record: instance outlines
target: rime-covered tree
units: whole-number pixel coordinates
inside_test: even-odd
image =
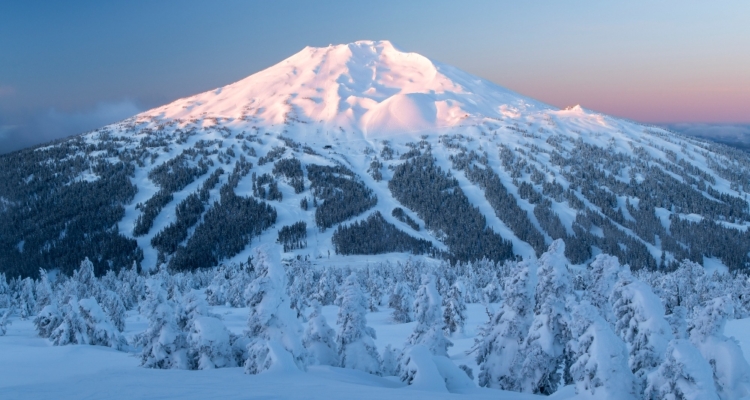
[[[647,386],[644,395],[646,399],[652,400],[663,399],[686,400],[719,400],[714,381],[713,372],[709,363],[705,360],[697,349],[687,339],[677,339],[670,342],[665,352],[665,358],[658,368],[648,376]]]
[[[572,304],[570,328],[572,340],[568,342],[567,346],[572,358],[569,373],[575,385],[577,393],[586,395],[596,399],[613,399],[634,400],[640,398],[636,388],[635,379],[629,368],[627,349],[621,339],[611,330],[610,326],[598,313],[597,309],[585,301],[579,304]]]
[[[664,316],[665,312],[661,302],[648,285],[632,277],[628,272],[624,272],[615,286],[611,296],[611,301],[615,325],[615,331],[627,346],[629,357],[628,364],[635,377],[639,392],[643,391],[646,385],[647,376],[658,367],[663,359],[668,344],[673,338],[672,329]]]
[[[481,329],[475,345],[476,359],[479,369],[478,382],[480,386],[509,390],[520,390],[520,383],[517,375],[511,371],[513,361],[517,356],[523,341],[527,335],[532,316],[532,301],[529,284],[529,268],[536,266],[525,261],[519,263],[504,282],[504,290],[505,298],[501,306]]]
[[[402,281],[397,283],[394,287],[392,292],[389,298],[388,305],[393,309],[392,316],[393,321],[399,323],[405,323],[413,321],[413,301],[414,303],[413,292],[407,283]]]
[[[28,277],[20,281],[20,286],[16,292],[14,300],[19,316],[23,319],[27,319],[35,315],[36,305],[36,300],[34,292],[34,281]]]
[[[599,254],[595,258],[588,266],[587,270],[588,274],[588,282],[586,282],[586,289],[583,296],[594,306],[598,309],[602,316],[610,322],[613,318],[609,300],[612,292],[618,280],[618,275],[623,269],[628,267],[621,266],[617,257],[606,254]]]
[[[142,312],[147,317],[149,324],[145,332],[139,335],[136,340],[136,345],[142,349],[140,355],[141,365],[148,368],[167,369],[188,369],[187,344],[185,334],[177,325],[175,303],[169,299],[161,281],[154,279],[149,279],[146,283],[146,297],[142,304]]]
[[[515,372],[522,391],[550,395],[556,391],[561,380],[558,370],[564,365],[565,347],[570,335],[566,326],[569,322],[569,313],[566,307],[566,299],[572,295],[572,290],[565,252],[565,243],[559,239],[553,242],[547,251],[540,258],[538,262],[534,316],[527,335],[515,360],[512,368]]]
[[[54,295],[51,285],[49,281],[47,273],[44,269],[40,269],[39,274],[40,278],[36,283],[36,287],[35,291],[36,295],[36,303],[35,305],[37,313],[47,306],[53,303],[54,299],[53,297]]]
[[[121,332],[124,331],[125,327],[126,309],[120,296],[116,292],[109,290],[103,290],[100,294],[100,304],[111,320],[116,329]]]
[[[366,320],[366,301],[355,274],[351,274],[346,279],[340,290],[340,306],[337,321],[339,328],[336,338],[336,342],[339,352],[339,362],[342,367],[360,370],[373,374],[381,374],[381,362],[374,341],[376,335],[374,329],[368,326]]]
[[[442,299],[437,290],[435,276],[431,274],[425,274],[422,279],[422,284],[418,289],[414,303],[414,313],[416,324],[412,333],[407,340],[405,348],[420,344],[425,346],[433,355],[440,356],[447,356],[447,348],[453,345],[445,336],[443,331],[444,327],[444,323],[441,310]]]
[[[463,287],[463,282],[458,281],[449,288],[447,296],[444,299],[444,310],[443,314],[444,330],[446,334],[450,336],[457,333],[463,333],[466,319],[466,305],[464,300]]]
[[[734,315],[733,305],[730,296],[724,296],[709,301],[702,307],[696,310],[695,316],[690,323],[689,330],[690,340],[708,362],[713,371],[713,375],[719,396],[723,399],[738,399],[750,395],[750,368],[736,340],[727,337],[723,334],[726,321]]]
[[[63,318],[56,304],[51,304],[46,306],[38,313],[33,322],[38,335],[42,338],[49,338],[54,330],[63,322]]]
[[[322,308],[320,304],[317,300],[313,300],[311,306],[312,310],[309,316],[307,325],[303,339],[303,344],[310,354],[313,363],[322,365],[339,366],[339,355],[335,338],[335,332],[328,324],[322,313]]]
[[[293,369],[305,369],[308,362],[308,355],[302,343],[302,327],[290,305],[289,297],[286,291],[286,273],[278,260],[270,260],[269,253],[257,247],[254,252],[253,264],[257,273],[257,278],[251,282],[245,293],[246,300],[250,310],[245,335],[249,338],[248,351],[248,358],[245,363],[245,373],[252,374],[257,374],[267,370],[276,369],[284,370]]]

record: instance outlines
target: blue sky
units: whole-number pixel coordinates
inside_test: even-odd
[[[274,64],[307,46],[323,46],[365,39],[388,39],[404,49],[453,65],[534,98],[559,106],[579,104],[591,109],[646,122],[675,123],[724,123],[742,126],[750,121],[750,1],[642,1],[620,2],[582,1],[517,2],[503,1],[382,1],[374,2],[330,1],[134,1],[123,2],[81,1],[0,2],[0,153],[94,128],[175,99],[228,84]]]

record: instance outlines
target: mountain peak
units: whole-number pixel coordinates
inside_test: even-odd
[[[370,136],[381,136],[439,130],[465,123],[466,118],[477,116],[502,117],[502,106],[547,107],[455,68],[434,61],[417,53],[402,51],[387,40],[374,41],[364,40],[351,43],[324,47],[308,47],[277,64],[235,83],[194,96],[182,99],[143,114],[168,118],[194,119],[208,117],[226,118],[232,120],[246,120],[251,117],[259,123],[269,125],[287,124],[293,121],[360,132]]]

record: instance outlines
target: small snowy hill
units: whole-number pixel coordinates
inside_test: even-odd
[[[176,101],[106,127],[70,139],[0,157],[0,225],[0,270],[12,275],[35,275],[39,267],[70,272],[87,256],[100,272],[137,263],[150,270],[164,263],[178,271],[246,260],[252,247],[264,243],[277,249],[279,257],[358,266],[384,259],[404,259],[414,254],[460,261],[537,257],[557,237],[566,241],[566,255],[573,263],[584,263],[600,252],[614,254],[634,268],[664,268],[681,259],[691,259],[711,268],[740,269],[750,264],[749,203],[750,157],[740,151],[577,107],[561,110],[524,97],[482,79],[414,53],[405,52],[386,41],[364,41],[323,48],[306,48],[276,65],[230,85]]]

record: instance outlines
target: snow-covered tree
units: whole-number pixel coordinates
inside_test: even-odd
[[[318,281],[318,284],[315,293],[313,297],[320,302],[323,306],[332,304],[336,297],[336,280],[332,268],[324,268]]]
[[[100,292],[100,304],[102,308],[108,315],[116,329],[120,332],[124,331],[125,327],[126,309],[120,296],[116,292],[106,289]]]
[[[555,392],[560,384],[561,378],[558,372],[565,362],[564,357],[565,346],[569,339],[569,333],[566,326],[569,320],[569,314],[566,308],[566,299],[572,295],[572,290],[563,240],[558,239],[553,242],[547,251],[540,258],[538,262],[534,317],[520,351],[516,356],[512,369],[516,371],[516,378],[519,382],[521,391],[549,395]]]
[[[27,277],[20,282],[20,286],[16,292],[14,301],[20,318],[25,320],[35,315],[36,307],[36,301],[34,291],[35,284],[33,280]]]
[[[37,313],[47,306],[53,303],[54,297],[53,299],[54,294],[50,283],[48,277],[47,273],[44,269],[40,269],[39,273],[40,277],[36,284],[35,292],[36,294],[36,303],[35,305]]]
[[[86,344],[110,347],[120,350],[124,348],[127,343],[121,333],[114,325],[109,317],[103,310],[94,298],[83,299],[78,302],[80,317],[85,322],[87,342],[82,344]]]
[[[96,296],[98,294],[99,286],[95,276],[93,263],[86,257],[81,263],[78,269],[73,272],[72,280],[75,284],[77,290],[76,297],[82,299]]]
[[[226,294],[225,294],[228,284],[226,277],[225,267],[223,265],[218,268],[216,268],[214,277],[210,285],[205,290],[207,302],[213,306],[224,305],[227,301]]]
[[[382,362],[382,371],[383,375],[388,376],[393,376],[398,374],[399,366],[399,359],[402,353],[400,349],[394,348],[391,344],[387,344],[384,348],[381,356]]]
[[[5,309],[11,306],[11,300],[10,289],[8,284],[4,273],[0,272],[0,309]]]
[[[314,363],[321,365],[339,366],[339,358],[338,351],[335,339],[335,332],[328,324],[322,313],[322,308],[319,302],[313,299],[311,304],[312,310],[308,318],[308,322],[303,339],[303,344],[309,352]]]
[[[302,343],[302,327],[290,305],[289,297],[286,291],[286,273],[278,260],[270,260],[268,253],[261,249],[256,248],[253,261],[258,277],[249,285],[245,293],[246,300],[250,310],[245,334],[250,340],[248,347],[248,358],[245,363],[245,372],[249,374],[256,374],[271,369],[305,369],[308,362],[308,355]]]
[[[186,334],[188,362],[190,369],[210,369],[230,367],[235,367],[236,365],[230,338],[230,333],[219,318],[198,314],[192,316],[188,323]]]
[[[156,279],[149,279],[146,283],[146,295],[141,308],[143,314],[149,319],[149,325],[145,332],[137,336],[136,345],[142,348],[141,355],[141,365],[148,368],[169,369],[188,369],[187,344],[185,334],[179,327],[176,320],[175,304],[167,298],[167,293],[161,281]]]
[[[339,360],[341,367],[361,370],[373,374],[380,374],[381,368],[379,356],[374,341],[376,335],[374,330],[366,324],[366,300],[355,275],[351,274],[346,279],[340,290],[340,306],[337,321],[339,328],[336,339],[336,343],[339,350]]]
[[[13,306],[9,305],[1,315],[0,313],[0,336],[4,336],[7,332],[7,328],[11,323],[9,320],[11,314],[12,314],[13,310]]]
[[[414,301],[412,290],[406,282],[398,282],[394,287],[392,294],[390,295],[388,305],[393,309],[392,314],[393,321],[399,323],[405,323],[413,321],[413,311],[412,309]]]
[[[667,314],[671,314],[674,307],[681,306],[685,308],[690,316],[696,307],[701,304],[701,300],[708,297],[708,291],[706,275],[703,266],[689,260],[683,260],[677,270],[662,277],[660,284],[661,297],[663,301]]]
[[[63,322],[62,315],[55,304],[49,304],[40,311],[34,319],[34,324],[38,335],[42,338],[49,338],[54,330]]]
[[[726,321],[734,315],[732,299],[728,295],[706,302],[705,306],[697,309],[694,317],[690,323],[689,330],[690,340],[709,363],[713,371],[713,375],[718,391],[719,396],[723,399],[739,399],[750,395],[750,367],[745,359],[737,341],[732,338],[727,338],[723,333]]]
[[[587,271],[588,279],[584,296],[590,303],[598,309],[601,315],[605,317],[608,321],[612,321],[613,317],[609,300],[618,278],[620,272],[629,268],[628,266],[621,266],[617,257],[606,254],[598,254],[588,267]]]
[[[407,340],[405,348],[419,344],[423,345],[429,350],[431,354],[439,356],[447,356],[447,348],[453,345],[445,336],[443,330],[445,325],[442,316],[441,307],[442,299],[437,290],[435,276],[431,274],[425,274],[422,279],[422,284],[418,289],[414,303],[414,312],[416,324],[412,333]]]
[[[532,265],[528,260],[517,264],[515,269],[504,282],[504,292],[505,298],[501,306],[481,330],[475,344],[476,358],[479,369],[478,382],[480,386],[509,390],[520,390],[518,376],[511,371],[512,363],[519,351],[520,347],[528,332],[533,307],[529,285],[529,269]]]
[[[624,272],[615,286],[611,296],[611,301],[615,323],[615,331],[627,346],[629,357],[628,363],[631,371],[635,376],[639,392],[645,389],[647,375],[657,368],[663,359],[668,343],[673,339],[672,328],[664,317],[665,312],[661,302],[648,285],[632,277],[628,272]]]
[[[644,397],[650,400],[664,399],[683,400],[719,400],[711,367],[692,344],[687,339],[677,339],[670,342],[665,352],[665,359],[656,371],[649,374]]]
[[[466,319],[466,305],[464,301],[463,286],[463,282],[458,281],[450,287],[444,301],[444,314],[443,312],[444,329],[445,333],[450,336],[456,333],[463,333]]]
[[[628,365],[628,356],[626,346],[622,341],[612,330],[609,325],[598,313],[597,309],[591,305],[586,300],[578,304],[571,304],[571,321],[569,325],[572,339],[567,344],[568,350],[572,357],[569,373],[571,378],[575,384],[577,393],[587,395],[594,399],[633,400],[640,398],[636,388],[635,379]]]

